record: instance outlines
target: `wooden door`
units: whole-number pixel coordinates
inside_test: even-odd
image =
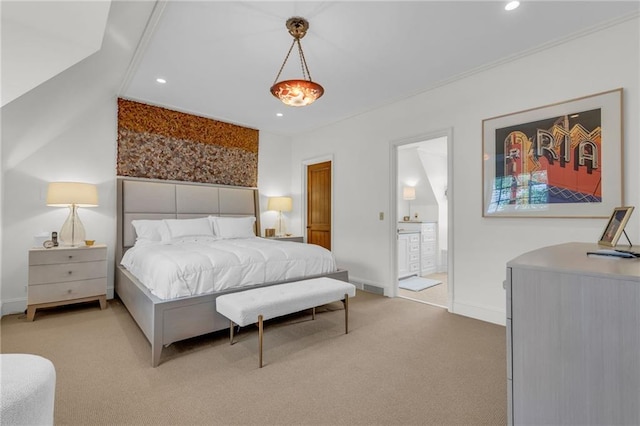
[[[332,165],[331,161],[314,164],[307,166],[307,243],[319,245],[331,251],[331,169]]]

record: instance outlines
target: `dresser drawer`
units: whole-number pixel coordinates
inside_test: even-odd
[[[421,260],[422,269],[428,269],[435,268],[436,264],[435,257],[431,256],[426,256],[428,257],[423,257]]]
[[[435,242],[436,238],[435,230],[434,232],[430,232],[421,234],[422,241],[423,243],[430,242]]]
[[[65,248],[61,249],[49,249],[31,250],[29,253],[29,265],[48,265],[53,264],[97,261],[106,259],[106,247],[91,248],[85,247],[84,248],[68,249]]]
[[[435,255],[436,249],[435,243],[424,243],[426,244],[422,244],[422,256],[427,256],[425,255],[431,256]]]
[[[416,272],[420,270],[420,263],[411,263],[410,265],[409,263],[409,268],[410,272]]]
[[[53,283],[55,284],[29,286],[28,292],[28,305],[70,300],[106,294],[106,286],[107,288],[106,278],[77,281]]]
[[[417,253],[410,253],[409,258],[409,262],[418,262],[419,260],[419,254]]]
[[[106,260],[90,262],[67,263],[44,265],[33,265],[29,267],[29,286],[42,284],[75,281],[106,277]]]
[[[410,243],[408,248],[409,252],[419,252],[420,250],[420,245],[417,243]]]

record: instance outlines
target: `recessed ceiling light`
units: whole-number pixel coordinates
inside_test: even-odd
[[[276,113],[277,118],[278,117],[282,117],[283,115],[283,113]]]
[[[520,3],[519,1],[512,1],[505,5],[505,10],[510,11],[515,9],[519,7]]]
[[[156,81],[157,83],[164,84],[166,83],[166,80],[162,78],[157,78]]]

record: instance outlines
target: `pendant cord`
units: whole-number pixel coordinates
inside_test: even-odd
[[[301,65],[303,76],[306,80],[311,81],[312,81],[308,67],[306,61],[301,45],[299,38],[298,37],[295,41],[297,42]]]
[[[282,65],[275,79],[273,84],[275,85],[277,82],[289,57],[295,43],[297,39],[294,39],[294,40],[291,45]]]
[[[301,46],[300,39],[295,37],[287,53],[279,71],[274,81],[274,86],[277,82],[290,56],[292,49],[297,42],[298,47],[298,51],[300,59],[300,63],[304,80],[312,81],[311,77],[304,53]]]

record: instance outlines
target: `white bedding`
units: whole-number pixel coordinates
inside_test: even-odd
[[[221,239],[202,237],[196,237],[169,244],[147,241],[142,244],[138,243],[126,252],[121,262],[130,272],[156,296],[161,299],[170,299],[187,296],[211,293],[231,288],[304,277],[337,271],[335,260],[331,252],[317,245],[271,240],[261,238]]]

